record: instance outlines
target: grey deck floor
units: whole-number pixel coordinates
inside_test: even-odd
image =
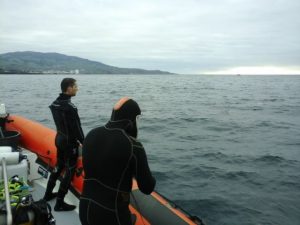
[[[37,173],[39,165],[35,162],[37,157],[35,154],[23,148],[22,152],[27,155],[27,159],[29,160],[30,164],[30,171],[29,176],[31,181],[33,181],[28,184],[33,188],[33,190],[32,194],[35,201],[39,200],[40,199],[44,196],[45,190],[48,180],[43,178]],[[77,207],[74,211],[64,212],[55,212],[54,210],[54,206],[56,201],[55,199],[48,202],[50,204],[52,209],[52,213],[56,221],[56,225],[81,225],[79,218],[78,208],[79,204],[79,200],[69,191],[65,198],[65,200],[67,203],[76,205]],[[57,181],[54,191],[57,191],[59,186],[60,181]]]
[[[76,210],[67,212],[56,212],[54,211],[55,199],[48,202],[50,204],[52,209],[52,213],[55,218],[56,222],[56,225],[81,225],[79,218],[78,209],[78,201],[77,204],[75,203],[77,206]],[[42,198],[44,194],[45,190],[45,189],[42,185],[37,182],[35,182],[33,187],[34,189],[33,193],[32,194],[35,201],[36,201]],[[68,201],[68,196],[72,194],[68,194],[66,198],[66,202],[74,204],[74,199],[72,202]]]

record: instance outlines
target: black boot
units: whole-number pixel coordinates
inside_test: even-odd
[[[72,205],[65,203],[63,199],[57,199],[56,205],[54,207],[54,211],[71,211],[75,209],[77,207],[74,205]]]
[[[56,184],[56,178],[55,173],[52,173],[50,176],[47,186],[43,199],[47,201],[49,201],[57,197],[57,192],[53,193],[53,190]]]

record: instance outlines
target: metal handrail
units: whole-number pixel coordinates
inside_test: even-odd
[[[4,156],[2,159],[2,164],[3,178],[4,182],[5,196],[6,206],[7,216],[6,221],[7,219],[7,225],[12,225],[12,215],[10,202],[10,198],[8,186],[8,181],[7,174],[6,161]]]

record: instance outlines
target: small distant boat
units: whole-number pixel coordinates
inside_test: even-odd
[[[201,220],[197,216],[192,216],[177,205],[159,193],[155,191],[150,195],[145,195],[140,192],[135,181],[134,180],[132,188],[132,193],[134,197],[131,197],[130,204],[130,210],[135,220],[135,225],[147,225],[151,224],[156,225],[164,225],[171,224],[182,225],[191,224],[189,225],[203,224]],[[6,123],[5,128],[8,131],[17,131],[21,134],[20,139],[20,146],[28,151],[37,155],[36,163],[31,161],[31,167],[39,169],[40,174],[47,175],[48,171],[54,169],[56,162],[56,148],[54,143],[56,132],[50,128],[46,127],[41,124],[17,115],[12,115],[7,118],[11,123]],[[76,172],[73,178],[71,190],[75,197],[71,199],[72,203],[78,205],[79,201],[79,197],[82,191],[84,177],[84,173],[82,163],[82,159],[81,155],[78,159]],[[70,224],[68,212],[59,212],[61,222],[58,224]],[[44,185],[40,185],[40,192],[44,193],[47,180],[43,178]],[[71,212],[77,214],[79,219],[78,208],[77,211]]]

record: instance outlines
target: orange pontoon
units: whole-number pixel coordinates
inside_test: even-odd
[[[132,190],[132,196],[130,202],[130,210],[136,217],[135,225],[146,225],[150,224],[161,225],[169,225],[203,224],[199,218],[190,215],[175,204],[157,192],[152,192],[151,195],[145,195],[140,192],[135,181],[134,180]],[[51,129],[46,127],[39,123],[27,119],[20,116],[13,115],[8,118],[11,122],[6,124],[6,130],[15,130],[21,133],[20,145],[24,148],[36,153],[38,157],[38,163],[51,170],[51,169],[55,167],[56,161],[56,148],[54,143],[56,132]],[[80,196],[82,189],[84,176],[84,172],[82,170],[82,159],[80,155],[77,164],[77,169],[72,182],[72,191],[76,196]]]

